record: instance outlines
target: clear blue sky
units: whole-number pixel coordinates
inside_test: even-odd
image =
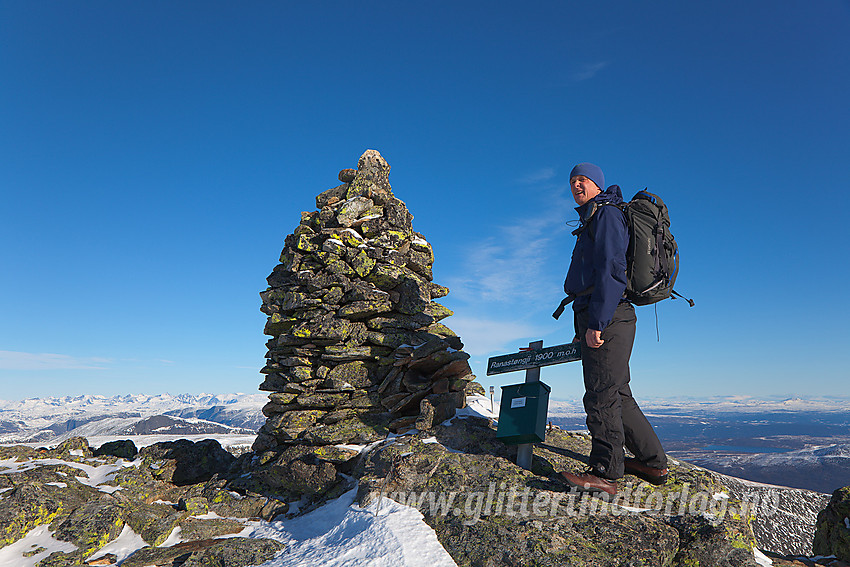
[[[163,2],[43,2],[4,0],[0,7],[0,399],[51,395],[257,391],[265,350],[259,293],[303,210],[369,147],[379,150],[393,167],[389,180],[436,251],[435,279],[453,290],[442,302],[457,314],[444,322],[461,334],[482,384],[499,386],[523,380],[522,373],[484,377],[486,359],[542,338],[548,346],[572,340],[571,318],[552,319],[574,240],[564,222],[575,217],[567,185],[571,166],[592,160],[629,196],[646,185],[667,200],[682,258],[678,289],[698,302],[692,310],[679,300],[657,306],[661,342],[656,342],[655,309],[641,307],[631,381],[637,397],[734,395],[801,396],[850,393],[847,224],[850,177],[850,5],[846,0],[710,2]],[[580,369],[576,363],[543,369],[542,377],[561,399],[582,395]]]

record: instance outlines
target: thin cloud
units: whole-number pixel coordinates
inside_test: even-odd
[[[542,183],[550,180],[555,177],[557,172],[555,168],[551,167],[544,167],[525,176],[519,179],[518,182],[524,184],[529,184]]]
[[[552,291],[546,282],[551,280],[553,270],[558,272],[565,271],[567,259],[563,250],[555,249],[556,239],[563,236],[563,224],[568,212],[568,204],[563,198],[563,188],[550,192],[546,200],[549,205],[537,217],[520,219],[515,223],[497,228],[498,234],[481,241],[467,244],[467,259],[462,274],[446,279],[454,298],[472,304],[493,302],[522,303],[536,302],[550,296]]]
[[[5,370],[58,370],[81,369],[92,370],[105,369],[109,359],[94,357],[83,358],[60,354],[44,353],[33,353],[10,351],[0,351],[0,369]]]
[[[515,350],[518,337],[528,337],[540,335],[541,331],[535,327],[521,322],[513,321],[504,321],[480,318],[466,318],[453,316],[450,321],[451,328],[460,336],[464,344],[464,351],[473,356],[481,356],[496,352]]]
[[[592,78],[602,70],[609,65],[609,62],[597,62],[599,63],[586,64],[577,72],[573,75],[573,79],[578,82],[584,81]]]

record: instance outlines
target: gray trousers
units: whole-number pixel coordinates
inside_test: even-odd
[[[667,465],[666,455],[655,432],[633,397],[629,385],[630,378],[629,361],[636,332],[636,318],[634,307],[629,303],[623,302],[618,305],[611,323],[602,332],[604,344],[596,350],[586,346],[585,335],[588,325],[588,313],[586,308],[574,313],[575,331],[581,341],[583,374],[585,387],[583,402],[587,417],[586,423],[592,437],[592,445],[589,463],[603,478],[616,479],[624,476],[624,445],[638,460],[651,467],[664,469]]]

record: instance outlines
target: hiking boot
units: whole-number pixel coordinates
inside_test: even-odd
[[[647,466],[635,458],[625,457],[625,472],[655,485],[661,485],[665,484],[668,478],[668,468],[659,469]]]
[[[588,492],[604,492],[612,496],[617,495],[617,482],[614,480],[609,480],[597,475],[595,470],[591,468],[581,474],[576,474],[565,471],[561,472],[562,476],[569,485]]]

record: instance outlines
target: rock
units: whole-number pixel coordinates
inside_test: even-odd
[[[515,448],[500,443],[489,420],[477,418],[458,418],[449,426],[437,425],[430,431],[396,438],[394,442],[364,456],[352,472],[360,479],[357,501],[363,505],[382,495],[418,508],[443,545],[458,565],[571,565],[619,567],[625,565],[684,565],[755,566],[752,550],[754,540],[746,517],[739,517],[731,510],[720,518],[689,511],[688,502],[701,502],[699,495],[707,499],[723,488],[717,475],[703,470],[674,464],[669,485],[656,488],[628,476],[620,482],[621,495],[612,501],[568,491],[557,471],[583,469],[590,447],[589,436],[551,430],[544,444],[535,446],[531,472],[520,468],[513,463]],[[436,503],[440,497],[445,504],[453,495],[457,498],[444,507]],[[687,494],[682,510],[680,494]]]
[[[138,452],[138,450],[132,440],[118,440],[105,443],[93,452],[94,457],[108,455],[130,460],[135,458]]]
[[[29,531],[42,524],[51,523],[57,518],[68,514],[76,508],[83,505],[90,495],[89,491],[72,492],[55,490],[55,487],[45,485],[43,482],[61,482],[58,478],[54,481],[54,475],[46,473],[42,466],[34,479],[32,476],[25,485],[19,482],[11,491],[4,492],[0,509],[0,526],[4,527],[0,535],[0,546],[5,546],[25,536]]]
[[[169,547],[144,548],[135,552],[122,563],[122,567],[161,567],[177,565],[184,567],[241,567],[263,563],[271,559],[286,547],[283,543],[268,539],[238,538],[212,539],[179,543]]]
[[[86,439],[82,437],[72,437],[63,442],[52,451],[60,457],[92,457],[92,452]]]
[[[850,518],[850,485],[834,491],[828,505],[818,514],[813,547],[814,553],[818,555],[833,555],[844,562],[850,562]]]
[[[144,460],[142,465],[155,471],[154,476],[164,481],[172,482],[177,485],[192,484],[210,479],[215,473],[225,473],[235,461],[235,457],[223,449],[218,441],[210,439],[194,443],[187,440],[182,440],[156,443],[142,449],[138,454]]]
[[[361,361],[353,361],[340,364],[331,369],[327,377],[329,379],[338,381],[350,384],[356,388],[369,384],[369,369],[365,363]]]
[[[374,202],[370,199],[361,196],[357,196],[343,202],[337,215],[337,220],[340,225],[344,227],[349,227],[367,211],[369,211],[374,206]]]
[[[335,204],[344,198],[347,192],[349,185],[346,183],[325,191],[316,197],[316,209],[323,209],[325,206]],[[340,171],[340,176],[343,174]]]
[[[358,191],[366,187],[373,186],[378,193],[392,195],[392,191],[388,180],[388,176],[391,169],[389,165],[377,150],[368,150],[359,158],[357,170],[355,177],[352,181],[352,189]]]
[[[309,448],[301,446],[294,446],[285,450],[275,462],[259,471],[255,476],[270,486],[283,489],[294,495],[312,495],[329,491],[337,482],[337,470],[331,462],[323,459]]]
[[[181,530],[181,537],[185,540],[201,540],[210,539],[226,535],[236,534],[244,530],[245,525],[241,522],[225,518],[198,519],[189,517],[180,524]]]
[[[806,490],[750,482],[717,473],[732,498],[746,502],[753,515],[752,528],[760,550],[781,555],[804,556],[812,555],[812,546],[815,535],[817,514],[829,503],[829,495]]]

